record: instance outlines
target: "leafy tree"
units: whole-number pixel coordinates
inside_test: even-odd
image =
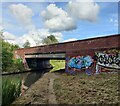
[[[54,44],[59,42],[58,41],[55,37],[54,35],[49,35],[51,36],[46,36],[48,37],[43,39],[43,44],[48,44],[46,45],[50,44]]]
[[[19,71],[17,70],[22,71],[24,70],[22,63],[20,59],[13,59],[13,52],[14,50],[19,48],[19,46],[18,45],[14,45],[4,41],[3,39],[2,42],[2,71],[10,72],[10,71],[14,72],[15,71]]]
[[[7,68],[12,66],[13,60],[13,54],[11,48],[11,46],[8,42],[2,41],[2,68],[4,71],[8,69]]]
[[[4,31],[0,30],[0,40],[4,39],[3,38],[3,32]]]
[[[1,54],[2,59],[2,63],[1,61],[2,66],[0,67],[2,67],[2,71],[8,71],[6,72],[11,71],[18,70],[22,70],[23,68],[21,61],[13,59],[13,52],[14,50],[19,48],[19,46],[17,45],[11,44],[7,42],[5,42],[3,38],[4,38],[3,34],[0,30],[0,41],[2,49],[1,47],[1,52],[2,56]]]
[[[27,40],[23,45],[24,48],[26,48],[30,47],[30,42]]]
[[[11,43],[11,51],[15,51],[13,50],[18,49],[20,48],[17,44],[13,45]]]

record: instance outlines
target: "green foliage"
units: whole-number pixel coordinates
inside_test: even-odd
[[[21,60],[13,60],[13,50],[18,49],[19,47],[18,45],[14,45],[4,41],[3,39],[4,37],[3,38],[3,34],[0,30],[0,44],[3,46],[0,46],[1,47],[3,48],[0,48],[2,51],[2,63],[1,61],[2,65],[2,71],[6,71],[8,72],[12,71],[13,73],[13,70],[22,70],[23,68]],[[20,80],[16,82],[15,81],[11,81],[8,79],[6,80],[4,79],[1,86],[2,88],[2,106],[7,106],[11,104],[20,94],[21,90],[21,82]]]
[[[14,64],[13,68],[15,71],[18,70],[20,72],[24,71],[24,67],[22,63],[22,60],[20,59],[17,59],[13,60]]]
[[[50,44],[54,44],[59,42],[58,41],[55,37],[54,35],[49,35],[51,36],[47,36],[47,38],[43,39],[43,44],[48,44],[46,45]]]
[[[21,81],[19,80],[18,82],[14,82],[9,80],[3,80],[2,85],[2,106],[7,106],[11,104],[18,96],[19,98],[19,96],[21,92],[20,89],[21,91]]]
[[[9,66],[10,68],[13,63],[13,59],[12,61],[13,58],[13,56],[12,49],[14,49],[10,47],[12,46],[7,42],[2,41],[2,69],[5,71]]]
[[[0,30],[0,39],[3,39],[3,32],[4,31]]]
[[[1,39],[0,40],[2,43],[2,71],[7,72],[13,71],[11,72],[13,72],[17,70],[22,71],[23,69],[22,61],[18,59],[16,60],[13,59],[13,52],[14,50],[19,48],[19,46],[18,45],[14,45],[4,41],[5,40]]]
[[[24,48],[26,48],[30,47],[30,42],[27,40],[23,45]]]
[[[13,50],[18,49],[20,48],[17,44],[13,45],[11,43],[11,51],[15,51]]]

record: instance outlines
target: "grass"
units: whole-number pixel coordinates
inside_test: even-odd
[[[62,76],[61,77],[56,79],[54,83],[54,88],[56,96],[59,105],[60,104],[117,104],[119,102],[118,99],[119,95],[118,82],[118,75],[117,73],[111,74],[102,74],[89,76],[83,73],[81,75],[75,76],[70,75],[66,74],[62,74]]]
[[[52,71],[51,69],[50,72],[54,72],[58,70],[66,68],[65,67],[65,60],[50,60],[50,63],[53,67]]]
[[[7,79],[6,80],[4,79],[2,83],[2,106],[9,106],[18,96],[19,98],[19,96],[21,92],[21,88],[20,90],[21,86],[21,81],[19,80],[15,81],[11,81]]]

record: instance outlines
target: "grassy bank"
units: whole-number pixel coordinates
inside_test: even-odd
[[[118,92],[119,92],[118,85],[118,75],[117,73],[115,74],[102,74],[93,76],[89,76],[85,74],[82,74],[78,76],[75,76],[64,74],[62,76],[55,80],[54,84],[54,88],[56,96],[59,105],[60,104],[115,104],[119,102],[118,97],[119,97]]]
[[[57,70],[64,69],[65,67],[65,60],[50,60],[50,64],[54,67],[53,68],[50,72],[53,72]]]
[[[2,106],[8,106],[18,97],[19,97],[21,90],[21,81],[19,80],[13,80],[5,79],[7,80],[4,79],[2,83]]]

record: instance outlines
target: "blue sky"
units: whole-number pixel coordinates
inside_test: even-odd
[[[28,39],[31,44],[31,46],[34,46],[42,44],[41,42],[43,38],[50,35],[50,34],[54,34],[59,41],[62,42],[66,41],[77,40],[95,37],[110,35],[117,34],[118,32],[118,3],[116,2],[96,2],[96,3],[85,4],[62,2],[56,2],[52,3],[44,2],[4,2],[6,3],[2,3],[2,27],[4,31],[4,33],[5,39],[11,43],[16,43],[20,45],[24,45],[22,44]]]

